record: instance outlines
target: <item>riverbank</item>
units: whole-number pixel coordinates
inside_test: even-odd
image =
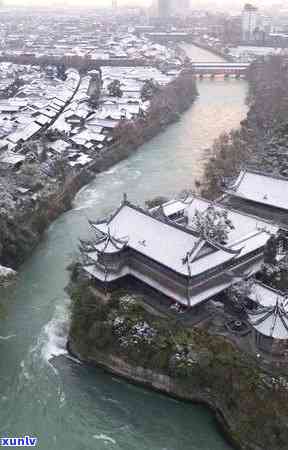
[[[287,415],[287,391],[276,379],[274,386],[267,374],[258,367],[256,360],[237,349],[223,336],[211,335],[203,329],[185,327],[185,322],[168,317],[161,317],[145,307],[145,299],[128,291],[115,291],[109,296],[102,295],[83,280],[78,273],[69,289],[72,300],[72,319],[68,344],[69,352],[85,363],[99,365],[108,371],[133,382],[169,395],[178,399],[205,404],[214,411],[219,424],[235,447],[244,450],[285,450],[288,436],[288,427],[284,419]],[[267,425],[263,431],[263,423]]]
[[[213,413],[216,420],[219,432],[223,434],[228,443],[232,445],[237,450],[250,450],[250,448],[246,448],[239,446],[239,442],[233,439],[234,429],[232,426],[232,421],[227,410],[227,417],[224,413],[223,406],[217,403],[216,399],[212,397],[209,391],[203,392],[199,391],[196,387],[193,393],[188,393],[181,383],[177,382],[170,377],[144,368],[140,366],[134,367],[115,355],[108,355],[101,352],[97,352],[93,359],[83,359],[82,355],[77,351],[77,347],[72,341],[68,341],[67,348],[69,354],[87,366],[94,368],[101,368],[108,373],[123,379],[131,383],[168,396],[174,399],[186,402],[190,402],[196,405],[204,405]],[[255,446],[252,450],[261,450]]]
[[[154,137],[172,123],[178,121],[181,114],[192,105],[197,95],[196,85],[191,73],[184,71],[173,81],[157,93],[151,101],[151,105],[145,116],[131,121],[123,121],[115,130],[113,139],[114,143],[103,152],[97,155],[90,164],[78,173],[68,172],[59,164],[57,179],[41,174],[39,163],[33,162],[25,165],[19,178],[30,176],[29,183],[31,187],[31,191],[19,201],[15,197],[17,189],[15,189],[16,177],[9,176],[9,183],[4,176],[1,180],[1,184],[10,186],[1,203],[1,214],[0,259],[1,263],[10,267],[17,268],[33,250],[40,240],[43,233],[49,224],[63,212],[68,210],[75,195],[84,185],[89,183],[96,174],[106,170],[118,162],[128,157],[141,145]]]
[[[273,175],[287,177],[288,173],[287,150],[288,139],[287,128],[287,97],[288,79],[286,70],[282,70],[285,66],[285,62],[280,56],[273,56],[264,63],[253,63],[248,71],[249,91],[247,101],[249,109],[246,119],[242,121],[239,128],[223,134],[216,140],[210,152],[210,157],[205,166],[204,176],[202,182],[202,195],[207,198],[214,199],[218,197],[223,190],[223,184],[228,185],[244,166]]]

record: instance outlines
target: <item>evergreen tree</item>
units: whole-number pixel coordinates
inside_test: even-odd
[[[109,95],[115,97],[119,97],[119,98],[123,96],[123,92],[121,89],[121,84],[119,80],[113,80],[108,86],[108,91]]]
[[[234,229],[234,227],[231,221],[228,217],[228,211],[223,210],[215,208],[214,206],[210,206],[203,212],[196,210],[195,214],[192,220],[192,226],[199,235],[204,239],[215,241],[223,245],[227,243],[228,239],[228,235],[230,231]]]

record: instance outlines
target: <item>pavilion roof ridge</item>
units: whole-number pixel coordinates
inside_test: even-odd
[[[104,254],[110,242],[112,244],[115,249],[120,251],[121,250],[125,247],[126,247],[129,241],[129,238],[126,239],[128,240],[122,240],[115,237],[111,235],[110,230],[108,230],[108,233],[103,240],[106,240],[105,245],[102,251]]]
[[[167,225],[191,235],[200,240],[204,240],[206,244],[210,246],[212,249],[222,251],[229,254],[237,256],[243,249],[243,247],[235,249],[230,248],[242,242],[235,242],[229,245],[231,246],[224,245],[218,242],[199,235],[195,230],[169,220],[169,218],[163,217],[156,217],[153,215],[146,209],[127,200],[127,197],[124,196],[124,199],[121,204],[108,219],[106,222],[107,227],[124,207],[128,207],[143,214],[160,223],[163,223]],[[193,194],[191,205],[194,199],[200,199],[208,204],[215,205],[225,210],[235,212],[224,205],[223,205],[214,201],[210,201],[199,196]],[[99,231],[104,235],[107,233],[97,229],[97,224],[106,223],[102,221],[97,222],[89,221],[90,225],[98,231]],[[235,213],[241,214],[243,213],[236,210]],[[257,233],[263,232],[263,230],[258,230]],[[247,213],[243,215],[249,216]],[[267,225],[271,223],[267,221]],[[119,241],[123,244],[121,240]],[[194,258],[195,260],[196,254]]]
[[[253,326],[257,326],[261,324],[271,317],[273,315],[274,317],[274,311],[275,307],[274,306],[272,307],[263,307],[256,312],[249,312],[250,316],[255,316],[256,318],[253,322]],[[261,315],[261,317],[257,318],[258,314],[259,315]]]
[[[226,211],[241,215],[250,218],[252,218],[260,222],[274,226],[279,226],[279,224],[272,222],[267,219],[256,216],[245,211],[239,210],[236,209],[221,203],[222,195],[219,200],[212,200],[206,199],[200,196],[195,194],[196,195],[192,194],[194,198],[205,202],[212,205],[213,206],[218,207]],[[228,193],[230,192],[224,191]],[[192,200],[191,205],[193,202]],[[288,182],[288,177],[287,180]]]
[[[200,235],[196,232],[190,228],[187,228],[187,227],[168,220],[164,218],[155,217],[149,213],[150,212],[146,210],[129,202],[126,202],[125,205],[131,207],[131,208],[148,216],[157,221],[173,227],[181,231],[185,232],[194,236],[200,240],[203,240],[208,244],[214,248],[218,250],[221,250],[230,254],[235,254],[235,255],[240,253],[242,249],[238,249],[236,250],[229,248],[226,246],[221,244],[216,241],[209,239]]]
[[[251,311],[249,314],[256,317],[259,315],[264,314],[266,314],[255,321],[255,324],[259,324],[266,320],[267,320],[267,318],[273,315],[275,317],[285,317],[288,321],[288,310],[286,311],[283,299],[277,298],[275,305],[266,306],[260,305],[259,305],[257,310]]]
[[[288,177],[278,174],[278,175],[271,173],[273,174],[258,169],[247,166],[243,167],[242,167],[237,178],[232,186],[228,191],[235,190],[239,185],[247,173],[258,175],[260,175],[267,178],[272,178],[278,180],[287,181],[288,183]],[[223,191],[226,192],[226,191],[227,190]]]
[[[285,296],[284,292],[279,289],[274,288],[268,285],[263,282],[257,280],[255,283],[255,285],[259,285],[268,290],[269,290],[282,297],[286,297]]]
[[[188,234],[192,235],[197,238],[199,237],[193,230],[189,229],[188,228],[174,222],[170,221],[170,220],[163,217],[156,217],[153,215],[147,210],[143,208],[128,201],[126,201],[126,202],[122,204],[120,208],[115,212],[109,222],[115,217],[122,208],[122,207],[127,206],[134,210],[143,214],[158,222],[163,223],[174,228],[187,233]]]

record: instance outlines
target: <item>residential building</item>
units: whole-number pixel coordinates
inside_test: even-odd
[[[158,16],[161,17],[166,17],[170,16],[171,12],[171,6],[172,0],[158,0]]]
[[[242,13],[242,40],[245,42],[250,42],[255,40],[255,33],[257,29],[258,25],[258,8],[257,8],[250,4],[246,4]]]

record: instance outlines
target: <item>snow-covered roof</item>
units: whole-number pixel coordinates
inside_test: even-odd
[[[175,289],[172,290],[167,284],[157,277],[157,271],[154,277],[146,274],[142,272],[132,265],[124,264],[121,267],[118,272],[111,271],[105,272],[98,267],[93,263],[84,266],[84,270],[90,275],[102,281],[111,282],[128,275],[130,275],[138,279],[167,296],[170,297],[184,305],[194,306],[218,294],[232,285],[242,276],[257,272],[260,266],[259,262],[255,261],[250,266],[245,269],[241,267],[218,277],[211,282],[210,281],[209,277],[196,289],[190,289],[188,298],[187,292]],[[97,252],[89,253],[90,261],[97,262],[99,256]]]
[[[19,162],[23,162],[25,160],[25,156],[20,154],[17,154],[11,151],[6,151],[0,158],[0,164],[3,163],[11,165],[13,165],[13,166],[19,163]]]
[[[48,107],[46,108],[45,108],[39,111],[42,114],[50,118],[50,119],[54,118],[57,114],[57,111]]]
[[[266,286],[259,283],[255,283],[252,289],[252,291],[249,297],[254,301],[258,303],[258,309],[249,313],[249,320],[252,326],[261,334],[279,340],[288,340],[288,299],[281,293]]]
[[[50,122],[51,120],[50,118],[44,115],[40,114],[41,115],[36,116],[35,121],[37,123],[42,126],[43,126]]]
[[[96,118],[93,119],[93,124],[100,127],[105,128],[110,128],[112,129],[117,127],[118,125],[118,121],[106,119]]]
[[[49,148],[60,154],[64,152],[68,149],[67,148],[71,147],[71,145],[65,141],[61,139],[59,139],[54,142],[52,142],[49,146]]]
[[[85,166],[86,165],[93,160],[86,154],[79,154],[79,157],[74,161],[70,161],[69,164],[72,168],[73,167],[77,165]]]
[[[8,136],[7,139],[13,143],[16,143],[20,141],[25,141],[31,138],[41,129],[41,125],[40,125],[33,121],[22,129],[18,131],[18,130],[14,133]]]
[[[175,214],[179,213],[183,211],[187,208],[187,203],[181,200],[172,200],[168,202],[163,204],[161,207],[163,212],[165,216],[169,218]]]
[[[217,210],[221,212],[227,211],[227,219],[230,220],[234,228],[228,233],[228,246],[247,238],[259,231],[264,230],[273,234],[277,232],[278,228],[265,221],[255,217],[232,210],[226,208],[220,204],[212,203],[199,197],[193,197],[186,209],[185,214],[188,219],[188,226],[192,226],[193,218],[197,210],[201,213],[205,211],[212,206]]]
[[[247,240],[252,236],[263,230],[273,234],[277,233],[278,227],[270,223],[250,215],[238,212],[234,210],[228,209],[223,205],[218,203],[212,203],[204,199],[194,196],[190,196],[183,200],[172,200],[166,203],[162,204],[161,209],[165,216],[169,218],[178,213],[183,213],[188,220],[188,227],[192,227],[193,219],[196,211],[202,213],[212,206],[219,211],[227,211],[227,219],[230,220],[234,227],[228,234],[228,241],[227,243],[228,247],[235,244],[235,243]]]
[[[288,199],[287,195],[288,183],[288,179],[282,178],[278,178],[267,175],[245,170],[242,170],[234,185],[228,190],[226,192],[230,195],[238,197],[262,204],[271,206],[277,208],[288,210]]]
[[[54,123],[52,126],[52,129],[60,131],[60,132],[64,132],[69,133],[71,130],[71,125],[65,121],[65,118],[63,114],[62,113]]]
[[[94,132],[94,130],[89,130],[85,129],[85,130],[76,135],[72,140],[74,141],[79,139],[84,141],[86,142],[90,141],[103,142],[106,140],[106,136],[100,133]]]
[[[101,134],[103,130],[103,127],[95,125],[95,127],[93,123],[86,122],[85,127],[85,129],[89,129],[88,130],[93,132],[94,133]]]
[[[16,272],[10,268],[0,265],[0,285],[6,284],[5,283],[13,280],[16,276]]]
[[[249,295],[249,298],[259,305],[264,307],[268,307],[275,306],[277,299],[283,295],[278,291],[268,286],[261,283],[254,283],[251,289],[251,291]]]
[[[129,247],[154,260],[158,261],[164,265],[184,275],[188,274],[187,266],[182,261],[185,256],[195,245],[199,241],[198,237],[183,231],[157,220],[150,216],[143,213],[125,204],[112,219],[109,223],[110,234],[114,236],[121,237],[125,236],[129,237]],[[173,246],[167,244],[173,241]]]
[[[264,246],[270,237],[270,234],[264,230],[254,230],[254,232],[247,235],[245,239],[237,240],[233,243],[225,247],[204,241],[195,233],[190,230],[179,227],[174,224],[162,221],[152,216],[148,213],[130,204],[124,203],[122,206],[107,224],[94,225],[96,230],[104,233],[108,233],[117,238],[127,236],[128,240],[128,246],[134,250],[157,262],[179,274],[187,276],[196,276],[204,272],[206,272],[232,260],[236,261],[238,257],[242,257]]]
[[[96,250],[95,255],[96,259],[98,257],[98,253],[107,253],[105,254],[117,253],[121,251],[126,246],[128,242],[128,238],[127,237],[122,239],[113,237],[108,230],[108,234],[106,234],[99,238],[95,244],[94,243],[94,247],[97,251]],[[93,253],[89,253],[89,257],[93,259]]]

